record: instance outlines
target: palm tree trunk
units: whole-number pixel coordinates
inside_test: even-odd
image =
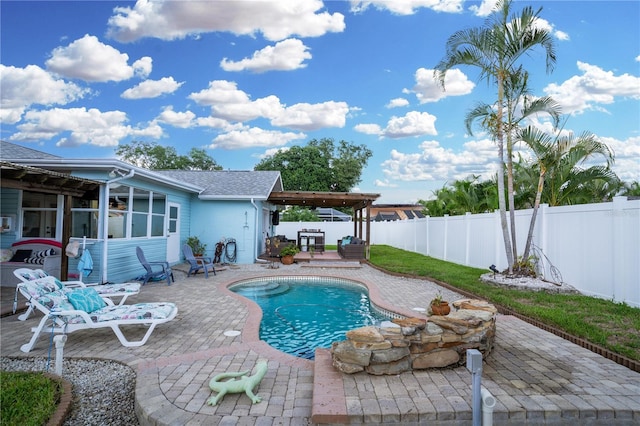
[[[497,129],[496,133],[498,145],[498,198],[502,231],[503,233],[504,246],[508,264],[508,273],[512,275],[514,260],[511,245],[509,231],[506,214],[506,209],[504,171],[504,136],[502,119],[503,111],[504,83],[504,76],[498,73],[498,94],[497,123]]]
[[[517,260],[517,254],[516,227],[515,214],[514,188],[513,181],[513,164],[512,151],[513,143],[511,133],[510,131],[507,136],[507,180],[509,211],[510,217],[511,237],[513,261]]]
[[[540,170],[538,185],[532,215],[530,222],[525,248],[523,254],[523,260],[525,261],[528,259],[530,250],[532,244],[533,234],[537,217],[537,214],[540,203],[544,182],[544,178],[546,170],[541,164],[541,172]]]

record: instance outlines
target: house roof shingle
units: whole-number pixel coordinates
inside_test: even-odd
[[[59,159],[61,157],[19,145],[0,140],[0,158],[5,159],[9,159],[12,161],[20,159]]]
[[[203,199],[246,199],[255,198],[266,199],[272,191],[282,191],[282,184],[279,171],[195,171],[173,170],[163,170],[155,172],[173,179],[194,184],[204,189],[199,195]]]

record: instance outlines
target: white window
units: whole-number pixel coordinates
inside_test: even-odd
[[[109,186],[109,209],[108,238],[134,238],[158,236],[164,236],[166,204],[166,195],[151,191],[115,183]]]

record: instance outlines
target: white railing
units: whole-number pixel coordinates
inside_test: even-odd
[[[625,197],[615,197],[613,202],[607,203],[554,207],[543,205],[539,208],[534,235],[534,243],[541,254],[545,278],[554,279],[549,268],[552,264],[562,276],[562,281],[573,286],[582,293],[626,303],[640,308],[640,200],[629,200]],[[384,244],[464,265],[487,269],[493,263],[501,270],[507,267],[499,216],[498,212],[457,216],[431,217],[401,221],[371,222],[371,244]],[[354,222],[282,222],[276,228],[276,234],[285,235],[291,239],[297,239],[297,232],[303,228],[324,230],[327,244],[336,244],[338,239],[354,233]],[[522,253],[526,240],[532,209],[516,211],[516,220],[518,253]]]

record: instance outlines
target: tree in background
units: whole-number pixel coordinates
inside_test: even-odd
[[[305,146],[294,146],[287,150],[280,150],[273,155],[262,160],[255,166],[253,170],[270,171],[280,171],[285,191],[291,191],[348,192],[360,182],[362,172],[373,153],[364,145],[357,146],[341,140],[336,148],[333,139],[324,138],[319,140],[313,139]]]
[[[320,220],[315,210],[310,209],[297,206],[292,206],[282,211],[280,220],[284,222],[319,222]]]
[[[620,195],[627,196],[640,197],[640,182],[636,181],[632,181],[634,182],[629,182],[624,184],[622,189],[621,190]]]
[[[481,213],[493,211],[498,208],[496,182],[488,180],[484,181],[479,181],[479,176],[473,175],[466,179],[456,181],[438,190],[434,191],[435,199],[426,201],[421,199],[418,204],[422,204],[425,208],[424,213],[430,216],[457,215],[462,215],[466,213]]]
[[[129,144],[123,144],[116,149],[116,154],[121,160],[139,167],[151,170],[222,170],[222,166],[218,165],[214,159],[208,155],[204,149],[192,148],[187,156],[178,155],[174,147],[168,146],[162,146],[154,142],[134,141]]]

